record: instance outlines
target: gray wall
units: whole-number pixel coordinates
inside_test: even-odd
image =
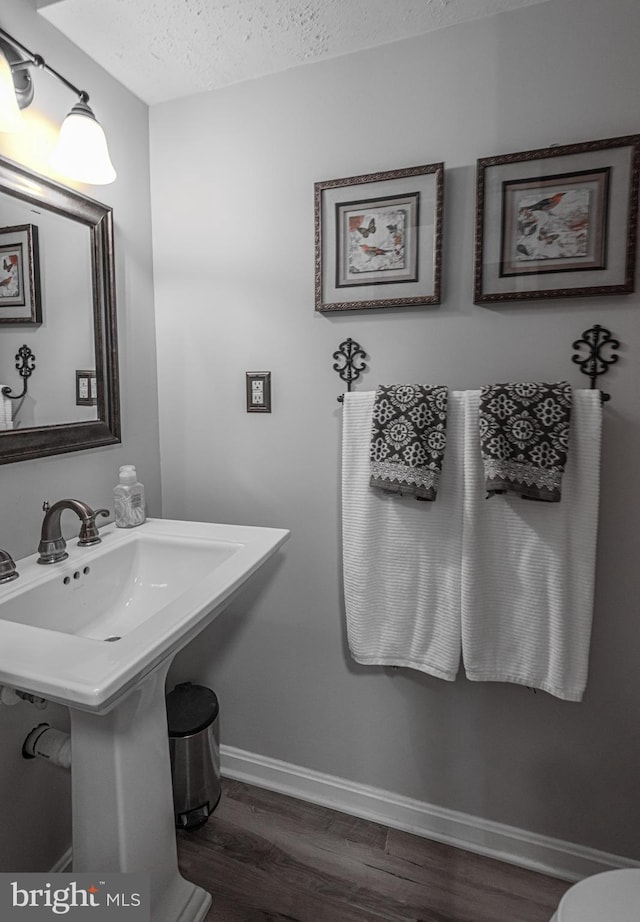
[[[172,675],[208,682],[219,692],[224,743],[457,810],[640,859],[638,778],[640,693],[638,596],[640,364],[640,299],[637,295],[485,307],[471,304],[476,157],[634,133],[638,122],[640,7],[636,0],[556,0],[418,38],[151,108],[151,163],[164,515],[290,527],[293,533],[281,556],[205,634],[177,659]],[[573,340],[595,322],[608,326],[624,343],[621,360],[605,382],[613,398],[605,411],[601,516],[590,680],[584,702],[574,705],[515,686],[444,682],[412,672],[356,667],[346,649],[341,595],[339,517],[340,383],[332,368],[332,353],[347,335],[359,340],[371,356],[371,370],[360,385],[416,380],[469,389],[500,380],[569,379],[575,387],[586,383],[571,360]],[[441,160],[446,162],[443,304],[433,308],[323,315],[313,311],[313,182]],[[244,374],[246,370],[273,371],[273,414],[244,412]]]
[[[160,515],[161,507],[151,249],[147,107],[106,74],[48,24],[39,18],[26,0],[2,0],[0,25],[25,45],[44,56],[48,63],[90,93],[94,111],[106,130],[118,178],[112,186],[79,188],[114,208],[123,436],[121,445],[26,462],[0,466],[0,545],[18,558],[35,552],[39,538],[43,501],[71,496],[112,508],[112,490],[120,463],[134,462],[146,486],[150,513]],[[26,733],[42,719],[63,728],[67,717],[65,709],[51,706],[42,713],[23,703],[13,708],[0,707],[0,783],[2,819],[0,826],[0,871],[48,869],[55,863],[70,843],[69,776],[53,766],[21,760],[20,749]],[[28,111],[30,128],[22,137],[0,134],[0,154],[46,172],[45,152],[49,138],[76,100],[51,77],[35,72],[36,99]],[[77,533],[76,522],[65,523],[70,534]]]

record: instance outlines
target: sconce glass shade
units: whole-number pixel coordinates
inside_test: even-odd
[[[0,132],[14,132],[23,128],[24,122],[18,104],[10,65],[4,53],[0,47]]]
[[[84,183],[100,185],[113,182],[117,175],[110,158],[105,134],[89,106],[80,99],[73,107],[61,126],[57,143],[50,160],[51,164],[58,172],[67,177]]]

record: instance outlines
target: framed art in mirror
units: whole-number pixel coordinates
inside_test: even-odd
[[[21,324],[38,324],[42,323],[41,310],[38,226],[31,224],[0,227],[0,323]]]
[[[440,303],[444,163],[431,164],[315,183],[315,309],[321,312],[436,304]]]
[[[475,304],[510,301],[631,293],[634,289],[634,279],[640,159],[640,134],[479,159],[477,163],[474,299]]]

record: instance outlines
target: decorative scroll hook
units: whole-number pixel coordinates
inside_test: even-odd
[[[620,342],[612,337],[610,331],[597,324],[582,333],[582,338],[573,342],[573,349],[580,349],[586,346],[590,352],[583,358],[580,353],[572,355],[572,360],[580,366],[581,371],[589,377],[591,389],[595,388],[598,377],[607,373],[610,365],[615,364],[620,357],[612,352],[620,348]],[[611,398],[608,393],[601,392],[602,401],[607,401]],[[602,352],[607,346],[611,351],[608,358]]]
[[[35,368],[35,356],[27,345],[22,345],[15,356],[16,362],[15,366],[23,380],[23,391],[19,394],[13,394],[11,388],[5,385],[2,389],[2,394],[9,399],[20,399],[27,395],[27,382],[32,373]]]
[[[332,367],[339,375],[341,379],[347,383],[347,391],[350,392],[352,388],[352,383],[358,379],[362,371],[366,369],[366,354],[360,345],[349,337],[341,343],[338,349],[333,353],[333,357],[336,361]],[[344,394],[337,397],[338,402],[343,402]]]

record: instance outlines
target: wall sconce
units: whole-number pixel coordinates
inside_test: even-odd
[[[9,132],[20,130],[23,124],[20,110],[28,107],[34,97],[34,86],[29,68],[34,67],[45,71],[54,76],[78,97],[78,102],[74,105],[62,124],[56,146],[51,156],[51,164],[61,174],[71,179],[90,184],[110,184],[117,176],[109,155],[105,134],[88,104],[89,96],[85,91],[77,88],[47,64],[41,56],[33,53],[2,29],[0,29],[0,131]]]

